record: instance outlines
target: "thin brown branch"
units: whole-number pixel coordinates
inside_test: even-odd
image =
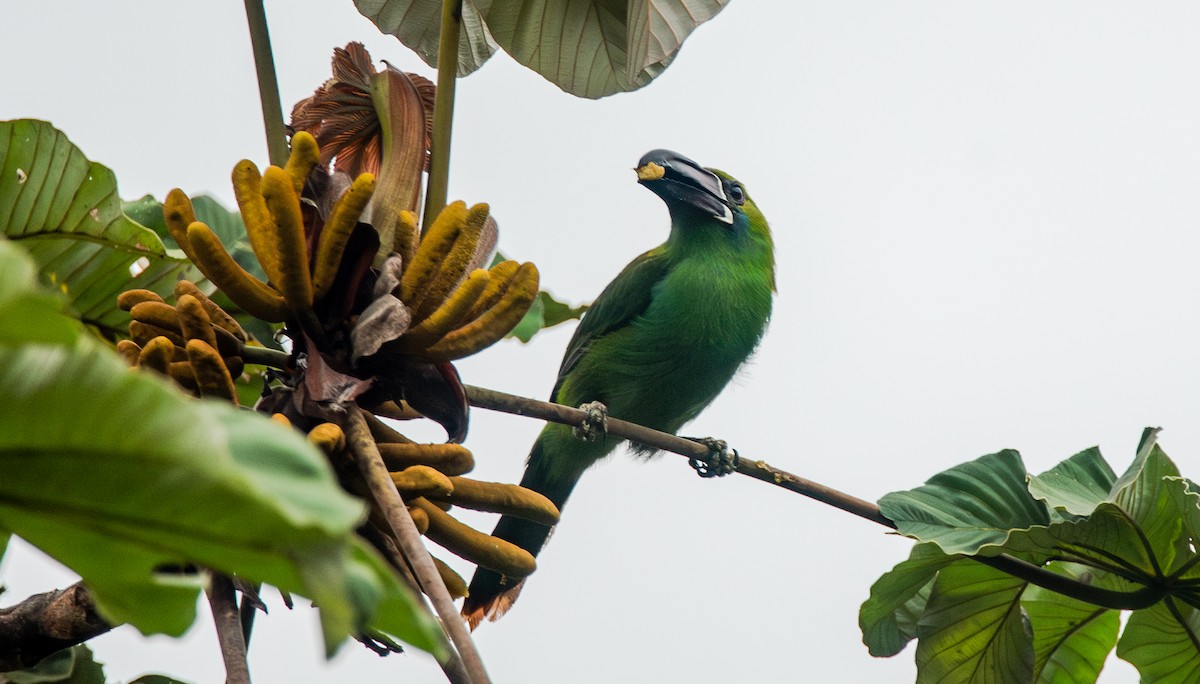
[[[360,409],[351,405],[342,426],[347,438],[347,447],[367,484],[376,505],[383,514],[392,530],[400,549],[425,593],[431,601],[445,631],[453,645],[450,663],[443,665],[443,669],[453,684],[489,684],[490,680],[472,640],[427,550],[421,541],[420,534],[386,468]]]
[[[90,593],[81,582],[69,587],[31,596],[20,603],[0,610],[0,673],[31,667],[52,653],[84,642],[111,630],[113,626],[100,616]]]
[[[1151,606],[1167,594],[1167,588],[1155,585],[1131,592],[1109,590],[1085,584],[1014,557],[1001,555],[993,557],[975,556],[974,560],[1049,590],[1099,606],[1121,610],[1135,610]],[[876,504],[776,468],[761,460],[753,461],[741,456],[736,466],[736,472],[835,507],[892,529],[896,529],[896,524],[883,515]],[[508,394],[474,386],[466,386],[470,404],[480,408],[527,416],[571,426],[581,426],[589,415],[583,410]],[[697,442],[610,417],[607,421],[607,433],[648,446],[693,458],[704,458],[710,455],[710,448]]]
[[[226,671],[226,684],[250,684],[251,680],[248,667],[246,645],[233,582],[229,577],[218,573],[211,573],[206,591],[215,625]]]

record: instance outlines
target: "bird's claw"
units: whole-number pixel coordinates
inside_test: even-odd
[[[691,440],[708,447],[709,453],[704,457],[689,457],[689,464],[701,478],[721,477],[736,472],[739,459],[737,451],[729,447],[727,443],[723,440],[707,437],[705,438],[695,438]]]
[[[582,423],[573,429],[573,433],[575,437],[586,442],[595,442],[607,434],[607,423],[608,411],[606,405],[598,401],[581,404],[578,408],[588,414]]]

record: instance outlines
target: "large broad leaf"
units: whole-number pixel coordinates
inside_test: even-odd
[[[8,240],[0,238],[0,317],[5,323],[0,329],[0,344],[39,343],[70,344],[78,337],[78,325],[61,314],[64,304],[63,298],[38,287],[36,267],[23,253]]]
[[[572,95],[593,98],[639,89],[657,77],[672,62],[690,32],[719,13],[730,0],[463,0],[458,75],[467,75],[479,67],[500,45],[515,59]],[[355,0],[357,8],[384,32],[394,35],[432,66],[436,66],[440,25],[440,0]]]
[[[1029,487],[1031,493],[1054,509],[1071,516],[1084,516],[1090,514],[1099,504],[1107,499],[1116,480],[1116,476],[1097,448],[1093,447],[1069,458],[1045,473],[1030,478]]]
[[[355,0],[356,8],[383,32],[394,36],[411,49],[431,67],[437,68],[442,0]],[[470,75],[492,56],[498,48],[485,25],[473,0],[464,0],[462,4],[462,25],[460,35],[457,74],[460,77]]]
[[[325,459],[295,431],[228,404],[191,399],[154,375],[130,370],[93,336],[77,334],[72,342],[56,344],[0,344],[0,506],[0,528],[19,535],[80,574],[91,589],[101,612],[114,623],[129,622],[146,633],[181,634],[193,621],[201,580],[196,573],[164,573],[162,568],[194,564],[276,586],[315,599],[320,605],[327,646],[331,648],[349,634],[374,623],[419,648],[437,649],[439,632],[427,621],[414,619],[413,597],[396,592],[397,580],[381,581],[380,564],[363,558],[353,531],[363,514],[363,506],[340,489]],[[28,257],[0,242],[0,274],[21,267]],[[22,292],[3,290],[0,302],[20,296]],[[0,330],[12,324],[9,315],[0,315]],[[39,318],[62,316],[49,308]]]
[[[926,682],[942,684],[973,683],[1003,684],[1031,681],[1034,661],[1031,633],[1019,601],[1025,582],[984,565],[972,562],[957,562],[940,571],[918,625],[918,643],[916,658],[919,684]]]
[[[1038,587],[1031,586],[1026,589],[1022,602],[1033,631],[1033,642],[1035,654],[1034,681],[1046,684],[1084,684],[1095,682],[1106,660],[1116,643],[1119,627],[1118,611],[1103,608]],[[1095,575],[1085,567],[1071,564],[1055,564],[1055,570],[1081,581],[1091,581]]]
[[[1193,684],[1200,680],[1200,624],[1200,611],[1169,597],[1151,608],[1137,611],[1132,614],[1117,645],[1117,655],[1137,667],[1143,684]]]
[[[128,325],[128,316],[116,308],[115,299],[121,291],[132,288],[145,288],[167,295],[180,277],[201,281],[200,273],[179,253],[169,252],[155,232],[123,215],[112,170],[89,160],[63,134],[45,121],[28,120],[0,122],[0,233],[18,243],[32,255],[44,281],[63,292],[78,315],[88,323],[115,335]]]
[[[1095,449],[1081,452],[1028,483],[1041,500],[1021,496],[1017,483],[1025,479],[1017,454],[1006,451],[953,468],[930,479],[925,486],[885,497],[880,507],[903,531],[921,541],[938,543],[944,551],[990,555],[998,553],[1036,561],[1060,559],[1047,567],[1075,579],[1074,595],[1110,605],[1142,605],[1166,592],[1166,598],[1133,614],[1118,644],[1118,655],[1137,665],[1145,682],[1195,682],[1200,675],[1200,525],[1200,494],[1154,441],[1154,430],[1148,430],[1132,466],[1117,479]],[[964,560],[935,568],[937,555],[921,551],[919,545],[910,559],[879,580],[859,617],[873,653],[896,653],[912,635],[904,624],[911,612],[920,611],[917,633],[919,681],[1025,681],[1078,683],[1094,681],[1115,641],[1118,621],[1116,611],[1038,588],[1028,588],[1022,600],[1035,636],[1026,638],[1016,597],[1025,583],[982,564]],[[938,573],[928,598],[921,599],[930,571]],[[1043,502],[1055,508],[1056,515],[1038,522]]]
[[[881,513],[896,523],[899,533],[924,541],[934,541],[947,553],[975,554],[987,547],[1002,546],[1013,530],[1048,524],[1049,517],[1044,505],[1031,496],[1026,485],[1027,474],[1017,451],[1005,450],[954,467],[936,475],[916,489],[885,495],[879,502]]]
[[[859,609],[859,625],[863,635],[863,641],[874,657],[889,657],[898,653],[917,635],[917,620],[924,611],[933,581],[938,572],[947,565],[956,561],[958,557],[945,555],[935,543],[916,544],[908,558],[880,577],[871,587],[870,596]]]
[[[641,88],[658,76],[674,59],[687,36],[701,24],[712,18],[727,4],[727,0],[474,0],[493,38],[518,62],[534,70],[568,93],[587,98],[595,98]]]

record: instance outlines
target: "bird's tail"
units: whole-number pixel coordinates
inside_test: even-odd
[[[462,614],[472,630],[485,618],[495,620],[502,616],[516,600],[524,584],[524,578],[512,579],[487,568],[479,567],[472,578],[462,610]],[[583,472],[552,470],[549,461],[543,457],[542,440],[534,444],[529,460],[529,464],[521,481],[521,486],[538,492],[550,499],[560,512]],[[536,556],[550,537],[553,528],[531,521],[505,515],[499,521],[492,535],[514,544]]]

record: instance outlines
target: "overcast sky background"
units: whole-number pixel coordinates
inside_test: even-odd
[[[1200,91],[1195,87],[1200,6],[1193,2],[736,2],[689,38],[674,65],[646,89],[597,101],[576,100],[501,54],[459,85],[450,196],[492,204],[507,255],[539,264],[543,285],[568,302],[590,301],[630,258],[664,240],[669,220],[660,200],[637,185],[630,167],[649,148],[667,147],[739,176],[773,225],[779,289],[773,322],[759,352],[735,384],[684,433],[724,437],[741,453],[871,500],[986,453],[1016,447],[1034,473],[1097,443],[1119,473],[1129,463],[1143,426],[1162,425],[1161,443],[1187,476],[1200,476],[1200,233]],[[702,481],[675,455],[645,465],[619,454],[585,476],[522,598],[508,616],[475,632],[484,659],[497,682],[913,681],[913,648],[892,659],[873,660],[861,643],[856,613],[874,579],[906,556],[911,544],[868,522],[747,478]],[[123,197],[210,192],[233,207],[229,171],[243,156],[267,163],[244,11],[240,2],[75,2],[4,4],[0,16],[0,119],[31,117],[52,121],[90,157],[115,169]],[[374,57],[431,77],[434,71],[359,15],[349,0],[290,2],[267,2],[285,110],[328,78],[331,48],[362,40]],[[445,681],[432,660],[420,654],[379,659],[351,642],[326,665],[311,610],[287,611],[272,598],[270,615],[256,624],[250,663],[258,681]],[[184,640],[145,639],[126,627],[91,642],[113,679],[160,671],[198,682],[222,681],[221,659],[207,617]],[[465,382],[545,399],[572,328],[563,325],[525,346],[509,341],[458,365]],[[517,480],[538,422],[475,410],[470,439],[480,479]],[[70,575],[16,544],[0,568],[8,602],[71,582]],[[1133,667],[1111,658],[1101,682],[1136,682]]]

